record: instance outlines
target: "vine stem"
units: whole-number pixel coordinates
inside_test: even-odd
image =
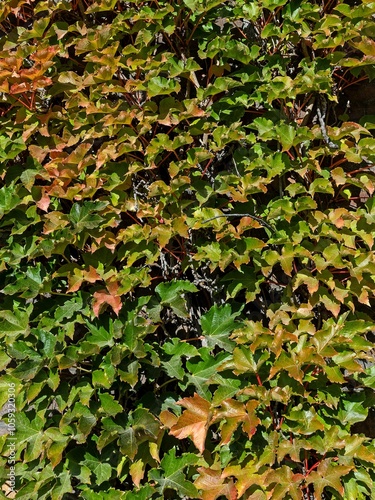
[[[318,119],[324,142],[326,143],[329,148],[334,149],[338,149],[338,145],[337,145],[331,141],[327,133],[325,121],[326,115],[327,104],[323,96],[319,96],[320,105],[320,107],[318,102],[317,109],[317,113]]]

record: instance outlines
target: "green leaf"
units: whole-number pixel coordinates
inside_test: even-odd
[[[43,452],[43,446],[44,440],[43,436],[44,420],[38,416],[34,416],[30,421],[25,414],[21,412],[17,412],[16,415],[17,441],[19,447],[24,448],[24,444],[27,444],[25,459],[29,461],[38,459]]]
[[[177,380],[181,380],[184,378],[185,372],[181,364],[181,357],[176,355],[171,357],[168,361],[162,361],[162,365],[168,375],[172,378],[176,378]]]
[[[73,493],[74,491],[71,482],[71,475],[69,471],[65,471],[60,473],[57,479],[57,484],[53,489],[51,493],[51,499],[54,500],[59,500],[63,498],[65,494]]]
[[[237,394],[241,386],[241,381],[237,378],[224,377],[216,373],[210,380],[210,384],[218,384],[218,389],[214,393],[212,400],[212,404],[215,406],[221,404],[224,399],[230,398]]]
[[[114,342],[113,334],[110,330],[108,331],[105,327],[101,325],[98,327],[91,323],[87,322],[87,326],[91,334],[86,337],[86,341],[92,344],[94,344],[100,347],[109,347],[113,346]]]
[[[131,427],[120,433],[119,441],[120,449],[121,453],[127,456],[132,460],[133,460],[138,450],[138,445],[135,431]]]
[[[281,124],[275,128],[276,132],[278,136],[278,139],[282,146],[282,150],[285,151],[289,150],[293,145],[296,134],[296,130],[290,125],[285,124]]]
[[[234,319],[240,315],[240,312],[233,313],[230,304],[226,304],[223,306],[213,306],[206,314],[201,317],[201,321],[202,333],[205,337],[209,347],[214,347],[217,345],[227,351],[231,352],[235,344],[229,338],[234,329],[238,327],[239,323]]]
[[[131,415],[130,421],[131,421],[133,429],[137,432],[137,437],[139,440],[148,439],[156,439],[158,435],[160,428],[160,423],[147,409],[143,408],[137,408]]]
[[[290,420],[290,428],[295,432],[305,435],[309,435],[319,430],[324,430],[324,425],[321,418],[317,414],[313,406],[307,410],[301,409],[299,404],[299,407],[293,408],[286,417],[289,422]]]
[[[168,342],[163,345],[163,349],[168,355],[172,355],[170,359],[166,360],[162,360],[161,364],[166,371],[170,377],[182,380],[185,374],[185,369],[184,371],[181,358],[182,356],[190,358],[199,354],[197,349],[194,346],[187,343],[183,343],[176,339],[172,339],[172,342]]]
[[[16,282],[8,285],[4,287],[3,292],[8,295],[13,295],[17,294],[21,297],[28,299],[36,297],[40,292],[43,287],[43,282],[46,274],[40,263],[37,263],[35,267],[28,267],[25,271],[23,270],[22,274],[16,274]]]
[[[21,334],[27,336],[29,329],[29,316],[27,312],[18,309],[14,309],[14,311],[6,310],[2,310],[0,320],[0,334],[2,337],[7,336],[12,337],[16,337]]]
[[[99,485],[104,482],[109,480],[112,474],[112,468],[110,464],[106,463],[102,463],[102,461],[94,456],[87,452],[84,456],[85,460],[80,463],[86,466],[95,474],[96,478],[96,483]]]
[[[166,453],[160,464],[162,470],[152,469],[149,473],[149,479],[157,483],[157,489],[162,495],[166,490],[171,489],[177,492],[180,498],[186,496],[189,498],[199,498],[198,492],[194,485],[190,481],[186,480],[186,477],[183,471],[186,467],[197,464],[197,456],[191,453],[185,453],[180,457],[176,457],[176,450],[174,446],[167,455]]]
[[[106,414],[112,416],[116,416],[118,413],[123,412],[123,407],[118,403],[116,401],[112,395],[105,393],[101,394],[99,394],[99,398],[102,406],[102,408]]]
[[[368,415],[368,409],[366,406],[366,396],[363,394],[354,394],[350,400],[346,400],[342,401],[343,407],[339,409],[338,414],[338,418],[342,423],[352,425],[357,422],[361,422],[365,420]],[[370,404],[370,400],[368,403]]]
[[[75,227],[75,231],[79,232],[86,229],[92,229],[98,227],[101,222],[104,221],[102,217],[94,213],[103,210],[107,206],[108,202],[91,202],[85,201],[82,205],[78,203],[74,203],[70,212],[69,218]]]
[[[187,374],[188,384],[191,384],[195,386],[199,394],[205,397],[209,397],[208,385],[208,381],[217,371],[224,361],[232,357],[228,354],[222,352],[215,356],[210,355],[211,349],[209,348],[201,348],[199,351],[202,360],[199,361],[196,359],[186,361],[186,366],[190,373]]]
[[[30,359],[25,361],[20,364],[12,371],[12,375],[22,380],[32,380],[42,367],[42,358],[37,359],[33,358],[35,359]]]
[[[233,298],[237,296],[240,291],[244,289],[247,303],[254,300],[260,291],[260,285],[265,280],[264,276],[256,274],[256,271],[248,266],[241,266],[240,270],[228,272],[221,280],[224,283],[228,283],[226,286],[227,298]]]
[[[316,179],[311,183],[309,188],[309,192],[313,197],[315,193],[331,194],[332,195],[334,194],[334,190],[330,181],[330,180],[322,178],[317,178],[319,179]]]
[[[162,95],[168,95],[174,92],[179,92],[181,88],[180,84],[175,80],[159,76],[155,76],[148,81],[146,85],[148,95],[151,97]]]
[[[171,307],[176,315],[183,318],[188,317],[188,313],[186,303],[186,301],[183,296],[184,292],[194,292],[198,291],[197,287],[193,284],[187,281],[178,280],[174,280],[168,283],[160,283],[155,289],[160,297],[162,305]]]
[[[0,189],[0,218],[11,210],[18,205],[21,201],[17,194],[17,188],[14,184],[9,186],[5,186]],[[0,143],[1,145],[1,140]]]

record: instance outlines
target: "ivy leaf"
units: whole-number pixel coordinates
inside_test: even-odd
[[[281,143],[283,152],[284,151],[288,151],[293,145],[294,140],[296,135],[296,130],[290,125],[285,124],[281,124],[275,127],[275,129],[278,136],[279,142]]]
[[[228,482],[223,478],[221,470],[215,470],[205,467],[199,467],[198,471],[200,475],[195,481],[194,485],[203,492],[201,496],[202,500],[215,500],[222,496],[230,500],[235,500],[238,498],[236,489],[232,480]]]
[[[63,471],[65,472],[61,472],[57,478],[57,484],[53,489],[51,493],[51,499],[54,500],[58,500],[62,498],[67,494],[75,492],[74,491],[71,482],[71,475],[69,471]]]
[[[193,397],[183,399],[176,403],[187,408],[178,419],[175,425],[171,428],[170,433],[171,434],[179,439],[183,439],[190,436],[198,450],[203,453],[205,446],[205,442],[208,428],[210,424],[211,416],[211,404],[200,396],[195,393]]]
[[[112,474],[112,468],[110,464],[106,463],[102,463],[102,461],[87,452],[84,456],[85,460],[79,463],[86,466],[94,473],[96,477],[96,481],[98,485],[102,484],[104,482],[109,480]]]
[[[112,395],[105,393],[101,394],[99,394],[99,398],[103,409],[106,414],[112,416],[116,416],[118,413],[123,412],[123,407],[118,403],[117,402]]]
[[[221,281],[228,284],[226,286],[227,298],[233,298],[237,296],[241,290],[245,289],[246,293],[246,301],[247,303],[254,300],[260,291],[260,285],[265,279],[262,275],[258,276],[255,270],[246,266],[245,266],[239,270],[229,272],[223,277]]]
[[[196,464],[198,460],[196,454],[186,453],[180,457],[176,457],[176,450],[174,446],[163,458],[160,465],[162,470],[158,469],[152,469],[149,473],[149,479],[154,481],[159,485],[157,488],[159,492],[163,494],[165,490],[171,489],[176,491],[180,497],[195,498],[199,498],[198,492],[194,484],[187,480],[184,471],[188,467]]]
[[[195,386],[200,394],[208,397],[209,393],[208,388],[208,381],[217,371],[224,361],[230,358],[230,355],[222,352],[215,357],[210,354],[210,348],[200,348],[199,353],[202,359],[201,361],[191,360],[186,361],[186,365],[190,373],[186,373],[189,383]]]
[[[290,459],[298,463],[301,459],[301,451],[310,449],[314,447],[314,442],[303,439],[299,439],[295,438],[292,440],[286,440],[281,442],[278,451],[278,460],[282,461],[287,454],[290,458]]]
[[[109,331],[103,326],[96,327],[93,323],[87,322],[87,326],[91,334],[87,336],[85,340],[90,343],[97,345],[102,348],[107,346],[112,347],[114,343],[113,332]]]
[[[18,309],[14,309],[13,311],[8,310],[4,310],[1,312],[0,323],[0,335],[2,336],[15,337],[22,333],[25,337],[29,330],[29,316],[26,311],[23,311]]]
[[[172,339],[172,342],[164,343],[163,350],[168,354],[173,356],[167,361],[162,360],[162,365],[170,377],[176,378],[181,381],[184,378],[185,372],[181,358],[182,356],[190,358],[199,354],[197,349],[193,346],[187,343],[182,343],[177,339]]]
[[[352,425],[357,422],[363,422],[367,417],[368,413],[368,409],[367,405],[371,404],[369,399],[363,392],[358,394],[354,394],[351,399],[342,401],[343,405],[343,408],[340,408],[338,412],[338,417],[343,424],[348,424]]]
[[[0,218],[2,218],[4,214],[8,212],[18,205],[22,201],[17,195],[17,188],[14,184],[10,186],[5,186],[0,189]],[[0,137],[0,146],[1,144],[1,135]]]
[[[46,275],[45,270],[41,266],[39,262],[35,267],[29,267],[20,274],[16,274],[16,282],[8,285],[3,288],[3,293],[11,295],[19,294],[19,296],[28,299],[36,297],[40,292],[43,285],[43,281]]]
[[[239,323],[235,321],[235,318],[239,316],[240,312],[232,313],[232,309],[230,304],[226,304],[223,306],[219,306],[215,305],[204,315],[201,318],[202,333],[205,337],[209,347],[215,347],[216,345],[230,352],[233,350],[235,343],[229,339],[230,335],[236,327],[238,329]]]
[[[42,360],[41,356],[39,359],[35,358],[29,359],[21,363],[12,371],[12,375],[22,380],[32,380],[42,367],[43,358]]]
[[[162,365],[165,370],[170,377],[175,378],[178,380],[182,380],[183,379],[185,375],[185,371],[181,363],[181,357],[177,355],[171,357],[168,361],[162,361]]]
[[[304,481],[305,477],[303,474],[298,473],[294,473],[291,468],[284,465],[282,467],[275,470],[271,470],[267,475],[265,480],[266,484],[276,484],[272,492],[272,497],[276,500],[281,500],[289,496],[294,500],[301,500],[301,483]]]
[[[334,194],[334,190],[329,179],[318,178],[311,183],[309,188],[309,192],[313,197],[315,193],[324,193],[333,195]]]
[[[241,384],[241,380],[236,377],[224,377],[216,373],[210,380],[210,384],[218,384],[218,387],[213,396],[212,401],[213,405],[219,405],[224,400],[233,397],[239,391]]]
[[[132,460],[133,460],[138,450],[138,445],[135,432],[133,428],[129,428],[120,434],[119,441],[121,453],[127,456]]]
[[[342,496],[344,493],[344,488],[341,482],[341,478],[347,475],[352,470],[354,466],[348,466],[335,464],[332,460],[328,458],[321,461],[316,471],[312,471],[307,478],[307,484],[313,484],[314,488],[314,492],[317,500],[323,500],[323,492],[326,487],[331,488]]]
[[[313,406],[306,410],[302,409],[298,407],[293,408],[286,417],[288,421],[291,421],[290,426],[293,431],[302,434],[310,435],[319,430],[324,430],[324,425],[323,420],[316,412],[315,408]]]
[[[110,291],[102,290],[94,293],[93,298],[94,298],[93,303],[93,311],[96,317],[98,317],[101,309],[103,305],[110,305],[114,312],[118,315],[122,307],[122,303],[121,298],[114,290]]]
[[[91,229],[95,228],[103,221],[102,217],[94,213],[95,212],[103,210],[107,206],[108,202],[89,202],[85,201],[82,205],[78,203],[74,203],[70,213],[69,217],[71,221],[75,227],[75,231],[79,232],[86,229]]]
[[[221,408],[215,411],[214,416],[214,421],[218,421],[222,422],[221,427],[221,445],[227,444],[231,441],[233,434],[239,425],[242,423],[242,427],[250,439],[255,432],[257,427],[261,423],[254,410],[258,407],[259,402],[255,400],[249,401],[246,405],[238,401],[232,399],[228,399],[222,403]]]
[[[136,486],[138,488],[142,479],[143,479],[145,471],[145,463],[141,460],[137,460],[130,465],[129,471],[132,478],[133,482]]]
[[[155,289],[160,297],[162,305],[168,306],[172,308],[176,315],[182,318],[188,317],[188,313],[187,309],[186,302],[183,296],[184,292],[194,292],[198,291],[197,287],[193,284],[187,281],[178,280],[174,280],[168,283],[160,283]]]
[[[301,285],[306,285],[310,294],[312,294],[318,290],[319,288],[319,280],[314,277],[309,271],[305,270],[301,270],[294,276],[292,281],[293,285],[293,289],[294,291]]]
[[[131,415],[130,419],[133,428],[137,434],[137,438],[139,441],[148,440],[156,440],[160,429],[160,423],[147,409],[143,408],[137,408]]]
[[[176,80],[159,76],[156,76],[151,78],[147,84],[147,90],[149,97],[170,94],[174,92],[179,92],[181,88],[179,83]]]
[[[43,451],[43,446],[44,440],[43,435],[44,421],[40,416],[36,416],[30,421],[24,413],[16,413],[17,438],[18,446],[24,449],[24,443],[27,443],[26,459],[31,461],[38,459]]]
[[[302,383],[304,373],[303,372],[296,358],[295,352],[290,353],[290,355],[282,351],[279,357],[275,362],[271,368],[269,378],[273,378],[279,371],[284,370],[288,373],[290,377]]]

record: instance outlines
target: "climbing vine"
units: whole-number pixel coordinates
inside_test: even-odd
[[[1,405],[6,430],[8,387],[15,388],[15,436],[0,430],[2,491],[10,497],[30,500],[82,498],[88,500],[226,499],[361,500],[375,498],[374,398],[375,184],[374,2],[366,0],[128,0],[2,0],[0,10],[0,326]],[[14,460],[15,486],[8,481]],[[15,456],[8,444],[16,441]]]

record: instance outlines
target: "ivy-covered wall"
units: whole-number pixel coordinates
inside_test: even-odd
[[[0,440],[3,493],[19,499],[151,500],[168,499],[237,500],[370,500],[375,498],[375,385],[374,344],[375,126],[374,86],[375,66],[375,3],[368,0],[44,0],[1,0],[0,5],[0,334],[1,402],[3,423]]]

